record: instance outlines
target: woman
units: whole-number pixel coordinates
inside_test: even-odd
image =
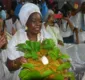
[[[56,22],[55,24],[54,21],[55,20],[54,17],[54,12],[52,10],[48,10],[48,12],[45,18],[45,22],[42,24],[42,28],[45,29],[46,29],[47,32],[51,35],[53,39],[57,46],[57,44],[63,45],[63,42],[62,37],[60,33],[59,27]]]
[[[21,24],[19,20],[15,15],[11,14],[11,11],[9,9],[7,12],[7,17],[5,21],[6,28],[7,32],[11,35],[13,35],[17,32],[16,31],[22,28]]]
[[[78,29],[79,42],[81,43],[85,43],[85,1],[82,1],[82,4],[81,4],[79,12],[76,14],[76,19],[75,24]]]
[[[10,71],[10,72],[14,74],[13,79],[14,80],[20,80],[18,76],[20,69],[22,64],[27,62],[27,60],[23,57],[24,55],[25,54],[16,50],[16,45],[20,43],[24,43],[26,40],[37,41],[41,41],[46,38],[50,38],[50,37],[44,30],[44,34],[42,30],[41,31],[41,27],[42,21],[40,12],[39,8],[35,5],[31,3],[28,3],[24,5],[23,6],[20,11],[19,16],[22,26],[26,27],[25,26],[28,28],[26,33],[24,30],[20,30],[17,32],[16,33],[12,39],[8,44],[7,49],[7,55],[8,57],[7,62],[7,66]]]

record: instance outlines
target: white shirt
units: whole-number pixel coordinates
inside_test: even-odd
[[[20,57],[25,55],[24,54],[24,53],[16,50],[16,45],[20,43],[23,43],[27,40],[29,40],[26,33],[23,29],[20,29],[20,30],[15,33],[15,34],[9,42],[7,46],[7,49],[2,52],[2,61],[5,63],[8,57],[10,60],[15,60],[15,59]],[[9,71],[5,65],[6,64],[3,64],[4,66],[6,77],[6,79],[4,80],[20,80],[19,76],[18,75],[20,71],[20,69],[15,71],[11,73]],[[52,37],[48,34],[47,33],[46,31],[41,30],[41,34],[38,34],[38,38],[37,36],[38,41],[41,41],[47,38],[51,38]]]
[[[9,53],[6,54],[8,54],[8,58],[11,60],[13,60],[22,56],[24,56],[24,53],[20,52],[21,51],[16,51],[16,45],[20,43],[25,43],[26,40],[29,40],[25,31],[21,29],[22,30],[17,31],[15,35],[14,35],[12,39],[8,44],[7,49]],[[44,31],[44,33],[41,29],[41,34],[38,34],[38,38],[37,36],[38,41],[41,41],[47,38],[51,38],[51,36]]]
[[[84,42],[85,40],[85,31],[80,32],[80,30],[82,25],[81,21],[82,23],[82,13],[80,12],[78,12],[75,16],[71,17],[71,20],[73,24],[77,29],[78,27],[79,34],[78,32],[79,37],[79,41],[82,42]],[[84,15],[84,22],[85,20],[85,13]],[[84,23],[84,28],[85,26],[85,21]]]
[[[70,27],[69,26],[68,24],[67,26],[67,21],[66,20],[62,20],[62,23],[60,27],[60,31],[63,38],[67,37],[71,37],[69,36],[73,35],[73,33]]]
[[[52,37],[52,38],[56,44],[57,45],[58,44],[58,40],[59,40],[63,41],[62,36],[61,36],[59,28],[57,24],[53,25],[55,26],[50,26],[48,25],[45,29],[44,22],[42,25],[42,28],[46,30]]]
[[[8,19],[5,21],[6,25],[6,29],[8,33],[12,35],[12,28],[14,28],[16,30],[22,29],[23,28],[19,20],[17,19],[14,24],[11,17],[10,19]]]

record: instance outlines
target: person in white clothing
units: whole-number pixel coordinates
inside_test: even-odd
[[[8,10],[7,13],[7,19],[5,20],[6,30],[10,35],[14,35],[16,32],[18,30],[23,28],[18,18],[14,15],[12,15],[10,10]]]
[[[49,9],[45,19],[45,22],[43,22],[42,27],[44,29],[51,35],[53,39],[57,46],[59,43],[59,45],[63,45],[63,41],[62,37],[60,33],[59,27],[56,22],[55,24],[54,22],[55,18],[54,17],[54,12],[53,11]]]
[[[76,24],[77,29],[78,27],[78,31],[79,35],[78,33],[79,37],[79,41],[80,43],[85,42],[85,36],[84,38],[85,34],[85,1],[82,2],[79,12],[75,15],[78,16],[76,18],[76,22],[75,20]]]
[[[20,80],[19,76],[18,75],[20,71],[21,67],[22,64],[27,62],[26,58],[22,57],[24,56],[24,53],[21,52],[16,50],[16,45],[20,43],[24,43],[26,40],[37,41],[41,41],[47,38],[51,38],[51,36],[45,32],[46,31],[41,30],[41,26],[42,22],[40,10],[39,10],[38,6],[32,3],[27,3],[25,4],[24,4],[20,11],[19,16],[19,18],[21,22],[22,26],[26,27],[26,26],[28,27],[27,31],[26,31],[22,29],[16,32],[11,41],[8,43],[6,51],[7,53],[7,60],[6,62],[8,69],[11,73],[12,75],[13,73],[13,78],[10,80]]]
[[[62,22],[60,28],[61,33],[64,41],[66,43],[74,43],[74,33],[77,34],[77,31],[75,30],[77,30],[73,24],[70,18],[71,18],[71,11],[69,11],[67,17],[64,17],[63,15]]]

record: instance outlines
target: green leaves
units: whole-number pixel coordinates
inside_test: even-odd
[[[64,76],[61,74],[57,74],[54,79],[55,80],[64,80]]]
[[[69,59],[70,58],[69,55],[65,54],[63,54],[59,57],[62,59]]]
[[[73,73],[67,72],[64,74],[63,75],[64,70],[68,70],[71,66],[70,62],[66,61],[70,58],[69,57],[67,54],[62,54],[59,48],[57,47],[52,39],[45,39],[42,43],[35,41],[27,41],[24,43],[18,44],[16,47],[18,51],[24,52],[25,55],[23,56],[26,58],[29,60],[31,60],[28,58],[32,58],[31,59],[36,61],[36,65],[38,60],[39,61],[41,60],[39,60],[42,56],[46,56],[48,58],[49,62],[48,66],[42,65],[44,64],[39,64],[39,69],[41,66],[41,70],[40,71],[38,70],[34,70],[37,69],[36,67],[35,65],[34,67],[35,63],[30,63],[32,62],[28,61],[30,62],[22,65],[23,68],[20,72],[19,77],[23,80],[45,80],[51,75],[55,76],[54,77],[53,80],[64,80],[65,77],[70,77],[70,80],[75,80]],[[56,60],[58,60],[58,59],[62,61],[59,63],[59,66],[54,66],[58,64]],[[50,60],[51,61],[53,61],[53,63],[51,64]],[[43,73],[42,71],[43,68]],[[52,65],[52,67],[50,66]],[[45,70],[44,68],[45,66]]]
[[[32,57],[34,59],[38,59],[37,51],[38,53],[40,50],[40,42],[32,41],[27,41],[24,43],[18,44],[16,47],[18,48],[16,49],[25,53],[24,57],[27,58],[31,58]]]
[[[72,65],[68,62],[64,62],[64,63],[60,65],[57,69],[59,71],[66,70],[64,69],[69,69],[71,66]]]
[[[51,49],[55,47],[55,44],[53,40],[51,39],[47,39],[42,42],[42,47],[43,49],[47,49],[47,50]]]
[[[60,54],[60,50],[56,47],[48,51],[48,55],[54,60],[58,59],[60,57],[59,52]]]
[[[21,66],[24,68],[33,69],[34,67],[34,65],[30,63],[26,63]]]
[[[54,73],[52,70],[47,70],[42,74],[42,78],[45,78]]]
[[[41,80],[41,76],[39,72],[34,70],[34,71],[29,72],[31,71],[25,69],[21,70],[21,71],[19,75],[19,77],[23,80]]]

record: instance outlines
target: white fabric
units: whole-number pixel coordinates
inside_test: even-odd
[[[8,49],[7,49],[9,53],[6,54],[8,54],[8,58],[11,60],[13,60],[20,57],[24,55],[22,52],[16,51],[16,47],[15,46],[20,43],[24,43],[27,39],[28,41],[28,38],[26,32],[24,30],[20,30],[17,32],[16,33],[12,39],[7,46]],[[45,32],[47,31],[42,31],[41,29],[41,34],[37,36],[39,37],[37,38],[40,42],[41,41],[46,38],[51,38],[51,36],[50,35]],[[11,52],[11,53],[10,54],[10,52]]]
[[[12,23],[12,19],[9,19],[5,21],[6,27],[6,31],[11,34],[12,34],[12,26],[13,28]]]
[[[61,36],[59,28],[57,24],[53,25],[55,26],[50,26],[48,25],[45,29],[44,22],[42,25],[42,28],[46,30],[52,37],[52,38],[56,44],[57,45],[58,44],[58,40],[64,41],[63,40]]]
[[[32,3],[25,3],[27,4],[23,5],[19,13],[19,17],[21,22],[24,27],[25,27],[27,21],[29,17],[32,13],[36,12],[40,13],[39,7],[36,5]]]
[[[6,67],[6,61],[7,61],[7,51],[6,50],[2,50],[2,52],[0,53],[0,61],[1,63],[0,63],[0,66],[2,66],[2,69],[0,69],[0,71],[3,76],[2,78],[0,77],[0,80],[12,80],[13,77],[13,74],[9,72],[8,68]],[[3,72],[2,71],[3,71]],[[1,75],[0,76],[1,76]]]
[[[13,25],[13,27],[17,30],[19,30],[23,28],[24,29],[21,24],[19,20],[17,19]]]
[[[45,17],[45,21],[47,21],[49,15],[54,14],[53,10],[49,9],[48,12]]]
[[[81,12],[78,12],[75,16],[71,17],[71,20],[73,24],[75,27],[78,28],[78,31],[79,31],[78,35],[79,35],[79,42],[81,43],[81,42],[84,42],[85,41],[85,31],[80,32],[81,26],[82,26],[82,23],[81,23],[82,21],[81,20],[82,20],[82,15]],[[85,14],[84,14],[84,21],[85,21]],[[74,36],[74,39],[75,39],[75,36]],[[84,22],[85,23],[85,22]]]
[[[10,19],[5,20],[6,28],[7,32],[12,35],[12,28],[14,28],[16,30],[22,29],[23,28],[24,29],[21,24],[19,20],[17,18],[14,24],[11,17]]]
[[[15,60],[15,59],[20,57],[25,55],[23,54],[25,53],[19,52],[21,51],[16,51],[16,45],[20,43],[23,43],[27,40],[29,40],[26,33],[22,28],[21,30],[17,31],[15,35],[14,35],[9,43],[8,42],[7,49],[3,51],[2,52],[2,57],[1,58],[3,62],[3,64],[5,76],[6,79],[4,80],[20,80],[18,75],[20,70],[20,69],[11,73],[9,71],[5,64],[5,63],[7,60],[8,57],[10,60]],[[47,33],[46,31],[41,30],[41,34],[38,34],[38,38],[37,36],[38,41],[41,41],[47,38],[51,38],[52,37],[48,34]]]
[[[60,32],[62,36],[64,38],[64,37],[69,37],[74,34],[73,33],[70,27],[69,27],[69,25],[67,26],[67,21],[64,20],[62,20],[62,23],[60,27]],[[67,26],[67,27],[66,26]]]

